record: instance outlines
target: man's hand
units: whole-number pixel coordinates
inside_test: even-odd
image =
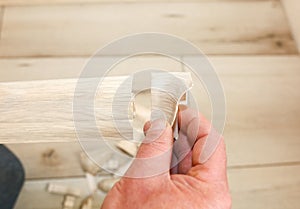
[[[143,164],[134,161],[132,165],[129,169],[126,176],[140,176],[145,175],[145,178],[141,178],[123,177],[111,190],[107,195],[101,209],[189,209],[227,209],[231,207],[231,200],[228,187],[226,168],[226,157],[225,146],[223,137],[214,132],[214,137],[221,137],[219,145],[212,156],[202,165],[200,156],[206,139],[212,128],[210,124],[203,116],[191,109],[181,105],[178,115],[179,127],[179,139],[173,144],[172,128],[158,120],[151,123],[146,123],[144,129],[146,137],[137,154],[137,159],[152,159],[151,162]],[[173,163],[178,161],[177,165],[169,170],[171,163],[171,158]],[[153,173],[160,171],[159,175],[147,175]],[[148,174],[147,170],[151,170]]]

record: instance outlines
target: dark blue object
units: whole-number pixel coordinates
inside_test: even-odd
[[[18,158],[8,149],[3,145],[0,145],[0,208],[3,209],[12,209],[14,206],[20,191],[24,182],[25,173],[22,165]]]

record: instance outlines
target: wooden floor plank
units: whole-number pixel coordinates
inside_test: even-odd
[[[32,58],[10,59],[0,59],[0,82],[22,81],[41,80],[59,79],[70,78],[79,78],[80,74],[84,69],[90,58],[86,57],[80,57],[76,58]],[[140,56],[135,56],[128,59],[124,60],[116,65],[107,73],[112,76],[117,75],[127,75],[135,72],[136,71],[144,70],[148,68],[165,70],[168,71],[181,71],[182,65],[178,62],[170,58],[161,56],[156,56],[138,55]],[[112,58],[108,57],[94,58],[100,63],[105,63],[110,62]],[[120,59],[123,57],[119,57]]]
[[[294,209],[298,208],[300,192],[300,166],[285,166],[283,167],[259,168],[229,170],[229,183],[233,201],[233,209],[259,209],[263,208],[268,209]],[[22,191],[16,206],[15,209],[46,209],[59,208],[62,198],[62,197],[50,194],[45,191],[46,184],[50,182],[60,183],[81,188],[87,195],[87,189],[85,179],[78,178],[76,179],[71,179],[27,181]],[[97,202],[93,208],[99,208],[105,195],[101,193],[98,193],[96,198]]]
[[[4,9],[4,7],[2,6],[0,6],[0,41],[1,39],[2,29],[3,23]]]
[[[61,79],[66,78],[78,78],[86,63],[88,59],[86,58],[49,58],[39,59],[33,58],[31,59],[0,59],[0,82],[18,81],[35,80]]]
[[[300,81],[300,58],[296,56],[291,58],[285,57],[262,57],[248,58],[250,57],[232,59],[223,57],[219,58],[212,58],[211,60],[222,81],[226,98],[227,117],[224,135],[227,143],[227,148],[229,160],[229,165],[259,164],[294,161],[300,161],[300,143],[299,136],[300,132],[298,128],[300,123],[299,117],[300,113],[299,103],[300,101],[299,85]],[[205,92],[200,84],[194,80],[194,85],[192,92],[200,103],[199,108],[206,115],[211,116],[211,111],[210,103],[202,102],[207,101],[208,96],[197,92]]]
[[[300,161],[299,119],[300,113],[299,105],[300,95],[298,90],[300,79],[300,58],[296,56],[270,56],[234,57],[214,56],[210,58],[223,83],[227,101],[227,120],[225,130],[225,136],[230,167],[258,166],[296,162]],[[51,139],[53,143],[41,144],[18,144],[9,146],[22,160],[27,171],[27,179],[67,176],[81,176],[82,174],[78,161],[78,153],[81,149],[77,143],[55,143],[54,140],[69,140],[76,141],[75,131],[65,125],[71,123],[71,118],[69,123],[65,123],[60,117],[55,117],[55,127],[45,123],[45,129],[27,132],[24,126],[23,134],[19,135],[22,124],[11,123],[11,135],[5,137],[16,142],[22,139],[32,141],[39,139]],[[155,63],[164,63],[166,69],[181,69],[172,61],[163,61],[159,59],[141,59],[141,63],[136,60],[128,61],[123,65],[124,69],[120,66],[125,74],[126,69],[138,69],[138,66],[146,67],[148,65],[159,66]],[[200,83],[194,81],[194,92],[197,97],[200,111],[210,118],[211,114],[210,102]],[[48,59],[38,59],[34,61],[33,63],[40,63],[30,65],[27,70],[28,74],[18,77],[20,79],[33,77],[38,79],[43,73],[39,66],[50,66]],[[57,72],[49,76],[72,76],[72,68],[76,76],[79,70],[75,66],[81,62],[69,60],[65,66],[66,71],[58,64],[52,66],[59,66]],[[42,159],[43,153],[51,149],[56,151],[59,163],[50,165]],[[41,113],[36,114],[30,113],[37,116],[31,120],[39,126],[46,118],[40,118],[41,114],[46,116],[50,110],[45,110]],[[4,64],[12,69],[19,64],[14,64],[12,59],[8,65],[6,59]],[[49,101],[56,96],[52,94],[43,94]],[[36,100],[35,106],[42,108],[45,104]],[[17,88],[26,89],[22,85],[29,82],[19,82]],[[61,59],[51,59],[51,63],[62,63]],[[47,106],[52,108],[52,112],[57,112],[56,106]],[[27,123],[28,126],[34,128],[35,124]],[[2,131],[2,138],[4,132],[8,131],[7,127]],[[46,71],[56,70],[49,67]],[[2,113],[2,118],[9,114]],[[13,71],[17,74],[19,67]],[[56,83],[48,86],[58,86]],[[55,99],[60,101],[60,96]],[[8,106],[5,111],[10,111]],[[19,116],[17,120],[23,120]],[[20,63],[17,59],[15,63]],[[27,63],[25,59],[22,63]],[[66,98],[65,94],[61,95]]]
[[[0,5],[7,6],[15,6],[34,5],[43,5],[62,4],[79,4],[85,3],[83,4],[90,3],[109,3],[113,2],[120,3],[124,3],[139,2],[136,0],[0,0]],[[162,2],[161,0],[140,0],[138,1],[151,2]],[[163,2],[179,2],[183,0],[181,0],[164,0]],[[191,2],[195,1],[197,0],[192,0],[193,1]],[[203,0],[201,1],[205,1],[207,0]],[[221,0],[221,1],[225,1],[224,0]],[[228,1],[229,0],[225,0],[226,1]]]
[[[71,177],[82,177],[84,174],[81,167],[80,162],[80,154],[83,150],[78,142],[71,143],[46,143],[24,144],[13,144],[7,145],[19,158],[24,166],[26,175],[26,179],[54,178]]]
[[[70,5],[36,6],[14,7],[7,7],[4,19],[2,38],[0,42],[0,57],[6,57],[74,56],[90,55],[100,48],[115,39],[129,34],[150,31],[166,33],[182,37],[195,44],[207,54],[291,54],[296,53],[296,47],[291,35],[282,7],[278,0],[273,1],[265,0],[261,1],[216,1],[163,3],[158,2],[152,3],[147,2],[126,4],[121,3]],[[112,54],[126,54],[126,48],[110,52]]]
[[[85,3],[95,3],[108,2],[104,0],[51,0],[53,1],[45,0],[0,0],[0,5],[5,6],[15,6],[34,5],[45,5],[54,4],[64,4]],[[129,2],[135,0],[125,0]],[[116,2],[120,2],[120,0],[116,0]]]
[[[296,40],[298,48],[298,52],[300,52],[300,15],[299,10],[300,12],[300,6],[299,1],[295,0],[282,0],[285,10],[287,16],[293,33],[294,39]]]
[[[62,208],[63,195],[59,195],[51,194],[46,191],[47,183],[53,183],[60,184],[80,189],[82,194],[81,197],[76,200],[75,208],[79,208],[81,202],[85,197],[89,195],[89,193],[86,178],[71,178],[69,179],[46,180],[32,181],[27,181],[24,186],[16,204],[15,209],[51,209]],[[95,196],[95,200],[94,202],[93,209],[99,209],[102,203],[105,194],[99,191]]]
[[[284,166],[286,167],[263,168],[245,169],[229,170],[229,179],[233,203],[233,208],[240,209],[259,209],[263,208],[270,209],[294,209],[298,208],[299,204],[300,190],[300,178],[299,174],[300,170],[300,166]]]

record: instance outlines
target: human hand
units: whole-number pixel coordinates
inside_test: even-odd
[[[136,157],[138,159],[153,159],[145,163],[134,161],[127,173],[110,191],[103,202],[102,209],[156,209],[160,208],[169,209],[226,209],[231,208],[231,200],[228,186],[226,168],[226,155],[224,139],[214,131],[212,136],[220,137],[220,141],[214,153],[205,163],[201,164],[201,153],[206,139],[212,128],[210,124],[202,115],[191,109],[184,106],[180,106],[178,115],[179,127],[179,139],[173,144],[172,129],[169,124],[165,125],[161,120],[153,121],[151,125],[149,122],[145,124],[144,129],[146,136],[144,142],[140,147]],[[170,170],[171,160],[179,162]],[[132,178],[135,176],[140,178]]]

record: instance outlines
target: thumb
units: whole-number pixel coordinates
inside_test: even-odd
[[[172,149],[173,142],[172,129],[168,123],[165,120],[160,119],[150,122],[146,123],[144,128],[145,134],[145,138],[140,146],[136,156],[131,166],[127,172],[127,176],[135,177],[138,178],[142,178],[156,176],[165,173],[165,174],[169,173],[170,165],[171,161]]]
[[[139,158],[152,158],[156,156],[164,154],[166,152],[172,148],[173,142],[172,130],[170,126],[165,120],[162,119],[158,119],[151,122],[147,122],[144,127],[145,138],[144,139],[137,153],[136,157]]]

